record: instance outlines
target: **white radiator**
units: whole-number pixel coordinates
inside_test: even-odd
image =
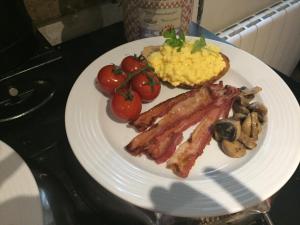
[[[217,33],[218,36],[225,39],[230,43],[254,55],[270,66],[287,75],[292,73],[300,59],[300,0],[285,0],[267,8]]]

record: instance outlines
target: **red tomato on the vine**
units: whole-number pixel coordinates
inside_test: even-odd
[[[105,93],[111,95],[114,93],[116,88],[117,88],[126,80],[127,76],[120,68],[115,65],[107,65],[103,67],[102,67],[98,73],[97,78],[99,88]]]
[[[122,60],[121,65],[122,70],[126,72],[126,73],[130,73],[140,69],[146,66],[146,63],[142,60],[139,58],[135,56],[127,56]]]
[[[136,91],[141,97],[143,102],[149,102],[156,98],[159,95],[161,87],[160,82],[158,78],[153,72],[147,71],[142,73],[141,73],[133,77],[131,81],[131,85],[132,89]]]
[[[115,117],[122,121],[131,121],[137,119],[141,111],[142,107],[142,102],[140,97],[138,93],[132,90],[124,89],[119,90],[121,91],[116,92],[113,96],[111,100],[111,110]]]

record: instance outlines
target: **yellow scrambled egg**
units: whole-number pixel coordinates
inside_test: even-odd
[[[160,51],[155,52],[151,54],[148,58],[149,63],[154,67],[155,71],[161,79],[170,83],[175,86],[177,86],[181,84],[192,85],[198,84],[207,80],[219,74],[219,72],[223,70],[226,65],[220,53],[220,49],[216,46],[211,44],[208,44],[203,48],[199,51],[191,53],[193,46],[194,42],[190,41],[186,41],[184,45],[179,52],[177,49],[165,44],[160,47]]]

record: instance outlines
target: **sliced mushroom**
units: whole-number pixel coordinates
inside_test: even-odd
[[[262,123],[266,121],[266,119],[267,111],[268,111],[265,105],[259,102],[254,102],[250,104],[249,103],[248,109],[252,112],[257,112],[258,114],[259,121]]]
[[[237,113],[247,114],[246,115],[251,112],[249,110],[246,106],[241,105],[238,101],[235,101],[232,107],[234,112]]]
[[[257,139],[258,139],[258,135],[260,132],[262,128],[261,129],[261,125],[259,121],[257,112],[253,112],[250,114],[251,118],[251,133],[250,137]]]
[[[220,141],[224,139],[231,141],[237,140],[238,139],[241,132],[241,127],[240,122],[233,119],[221,119],[214,124],[213,129],[213,134],[214,138],[218,141]]]
[[[240,88],[241,92],[241,94],[245,96],[254,95],[258,93],[258,92],[262,90],[262,88],[257,86],[253,88],[242,87]]]
[[[253,112],[249,114],[243,122],[241,128],[242,132],[244,132],[244,134],[252,138],[257,139],[258,139],[258,134],[260,133],[262,128],[258,117],[258,113],[257,112]]]
[[[253,99],[254,97],[254,95],[244,96],[245,95],[240,95],[238,96],[236,101],[241,105],[247,107]]]
[[[242,124],[241,129],[242,127],[242,132],[246,135],[250,137],[251,133],[252,125],[252,121],[250,113],[245,119]]]
[[[252,111],[257,112],[263,115],[266,115],[268,110],[267,110],[266,106],[262,103],[258,102],[254,102],[250,104],[249,104],[248,108]]]
[[[238,121],[242,121],[248,116],[246,114],[240,113],[234,113],[232,117],[233,119]]]
[[[246,149],[244,145],[240,142],[239,141],[235,141],[231,142],[227,140],[223,140],[221,143],[221,147],[223,152],[227,155],[234,158],[239,158],[245,155],[246,153]]]
[[[252,149],[256,147],[257,146],[256,141],[255,139],[250,137],[243,132],[241,132],[241,133],[238,140],[243,144],[244,144],[247,149]]]
[[[267,113],[267,109],[262,103],[256,102],[251,103],[257,93],[262,90],[260,87],[256,87],[249,89],[243,86],[240,90],[240,94],[232,105],[233,113],[232,117],[228,119],[224,119],[220,120],[214,125],[213,130],[212,129],[214,138],[218,141],[221,148],[223,152],[227,155],[231,157],[238,158],[244,156],[246,153],[246,149],[254,149],[257,145],[257,140],[260,133],[262,129],[262,123],[265,121]]]

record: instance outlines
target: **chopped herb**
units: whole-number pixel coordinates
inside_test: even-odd
[[[185,41],[185,36],[183,31],[181,29],[178,34],[179,38],[182,40],[183,40],[184,43]]]
[[[166,38],[165,43],[174,48],[177,48],[177,51],[180,51],[184,44],[185,40],[185,36],[183,32],[181,31],[178,32],[178,36],[176,33],[175,29],[173,27],[172,29],[166,30],[163,34],[164,38]]]
[[[171,28],[173,29],[169,29],[163,32],[163,36],[168,39],[176,39],[176,33],[175,29]]]
[[[200,50],[202,49],[206,46],[206,42],[204,37],[202,36],[200,36],[200,38],[194,42],[193,47],[191,52],[192,54],[198,51],[202,51]]]

